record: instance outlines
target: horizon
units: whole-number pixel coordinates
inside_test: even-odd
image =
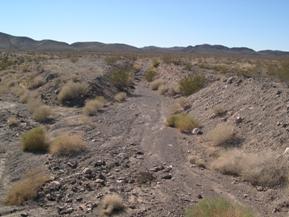
[[[102,0],[97,2],[91,0],[75,1],[64,0],[60,1],[52,0],[44,0],[40,2],[36,0],[21,1],[14,0],[3,3],[4,10],[0,16],[1,32],[15,36],[23,36],[39,40],[49,39],[68,43],[83,42],[93,42],[125,44],[140,48],[150,46],[154,46],[166,48],[171,47],[184,47],[204,44],[217,45],[223,45],[227,47],[247,47],[256,51],[265,50],[276,50],[289,51],[289,31],[286,27],[289,16],[287,12],[289,8],[289,1],[279,0],[277,4],[270,0],[263,1],[259,0],[252,2],[248,0],[234,3],[228,0],[222,0],[215,2],[208,0],[200,0],[176,2],[172,0],[167,1],[161,0],[157,2],[150,1],[141,1],[137,2],[130,0],[119,1],[115,0],[106,1]]]

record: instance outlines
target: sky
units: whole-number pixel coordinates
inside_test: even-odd
[[[2,0],[0,11],[0,32],[18,36],[27,36],[37,40],[46,39],[52,39],[69,43],[81,41],[97,41],[107,43],[124,43],[139,47],[154,45],[163,47],[197,45],[206,43],[211,44],[221,44],[231,47],[248,47],[258,50],[268,49],[289,51],[289,0]]]

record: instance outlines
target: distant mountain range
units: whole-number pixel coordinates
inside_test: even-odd
[[[80,51],[103,52],[128,52],[151,53],[181,53],[212,54],[234,54],[257,55],[271,55],[278,56],[289,55],[289,52],[281,51],[268,50],[258,51],[258,52],[252,49],[244,47],[235,47],[231,48],[221,45],[212,45],[206,44],[193,46],[181,47],[176,47],[164,48],[153,46],[151,46],[140,48],[124,44],[120,44],[116,43],[112,44],[108,44],[97,42],[78,42],[71,44],[66,43],[52,40],[44,40],[38,41],[28,37],[22,37],[14,36],[0,32],[0,51],[64,51]]]

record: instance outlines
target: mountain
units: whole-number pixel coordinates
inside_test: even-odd
[[[99,42],[78,42],[71,44],[66,43],[52,40],[42,40],[38,41],[28,37],[22,37],[14,36],[0,32],[0,51],[78,51],[101,52],[127,52],[150,53],[161,53],[165,54],[178,53],[185,53],[208,54],[237,54],[252,55],[285,56],[289,56],[289,52],[281,51],[266,50],[257,52],[252,49],[244,47],[235,47],[231,48],[221,45],[214,45],[206,44],[193,46],[181,47],[175,47],[165,48],[153,46],[149,46],[141,48],[136,47],[124,44],[115,43],[111,44],[107,44]]]

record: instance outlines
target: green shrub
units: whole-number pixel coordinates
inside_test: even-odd
[[[185,96],[188,96],[198,91],[202,88],[204,87],[205,83],[206,80],[204,76],[198,75],[194,76],[189,76],[184,78],[179,82],[180,90],[181,94]]]
[[[84,113],[89,116],[95,115],[97,112],[105,106],[106,101],[103,96],[99,96],[94,99],[95,100],[90,100],[86,102],[84,107],[83,110]]]
[[[50,178],[48,174],[46,172],[35,170],[28,172],[23,178],[22,178],[14,183],[8,191],[6,196],[4,202],[7,205],[21,205],[26,201],[31,200],[37,197],[38,190],[40,189],[43,184],[47,182]]]
[[[172,115],[167,118],[167,126],[173,127],[178,129],[182,132],[189,132],[195,128],[198,127],[199,124],[198,123],[193,117],[187,114],[182,113],[180,114],[176,114]]]
[[[66,101],[71,101],[76,100],[82,97],[87,93],[88,87],[87,85],[83,83],[78,83],[70,82],[66,84],[62,87],[62,88],[57,97],[58,100],[63,104],[65,104]]]
[[[132,70],[130,67],[123,67],[121,68],[117,68],[113,69],[110,75],[110,80],[113,85],[117,88],[121,90],[122,90],[128,87],[132,84],[132,79],[133,75]]]
[[[152,68],[148,68],[150,69],[146,70],[145,74],[144,74],[146,81],[151,82],[152,82],[157,74],[155,70]]]
[[[193,207],[186,210],[185,215],[185,217],[253,217],[253,213],[248,209],[232,203],[222,198],[215,198],[211,199],[204,199],[197,204]]]
[[[121,92],[117,93],[114,97],[115,101],[120,102],[124,102],[126,100],[127,94],[124,92]]]
[[[36,127],[23,134],[21,138],[22,146],[23,151],[28,152],[34,152],[32,153],[41,152],[46,152],[49,146],[46,139],[46,133],[44,129],[40,127]]]

